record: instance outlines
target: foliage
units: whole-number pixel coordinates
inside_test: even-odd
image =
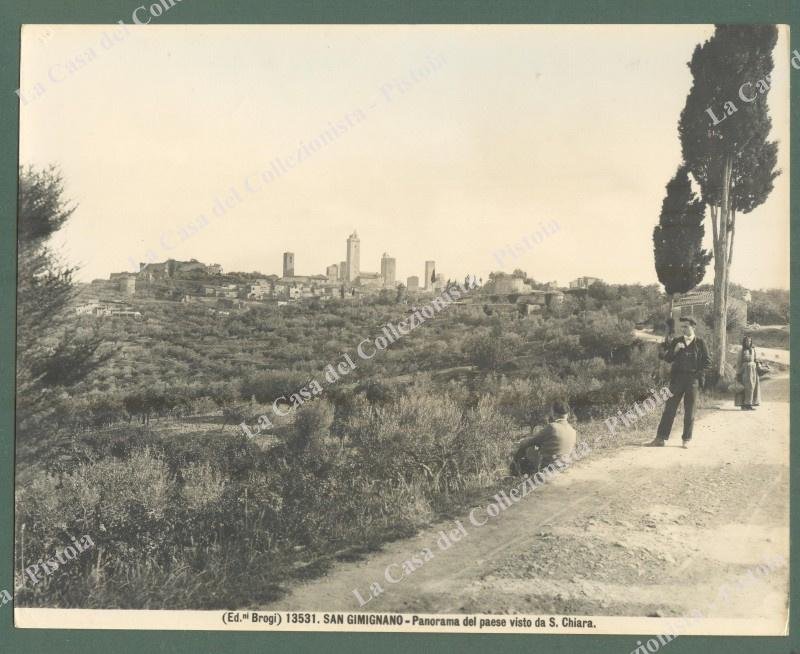
[[[711,253],[702,248],[705,231],[703,225],[705,210],[704,202],[692,192],[687,166],[681,165],[674,176],[667,185],[667,192],[663,202],[658,225],[654,229],[653,235],[655,267],[659,280],[664,286],[666,294],[684,293],[692,289],[702,281],[707,266],[711,258]]]
[[[69,388],[87,376],[101,360],[97,353],[102,341],[94,330],[78,330],[69,319],[69,303],[73,296],[72,269],[62,265],[47,244],[51,236],[62,227],[75,211],[75,206],[66,198],[62,176],[56,168],[40,170],[30,167],[20,167],[18,197],[17,344],[17,435],[20,455],[27,458],[42,445],[42,431],[53,414],[52,402],[62,389]]]
[[[789,324],[790,320],[789,290],[777,289],[759,291],[752,291],[751,295],[752,299],[748,311],[749,322],[764,325],[780,325]]]
[[[777,143],[768,139],[771,126],[767,102],[770,78],[773,67],[772,53],[777,40],[777,28],[773,25],[717,25],[713,36],[703,44],[696,47],[689,64],[693,83],[680,118],[679,129],[684,161],[701,187],[703,201],[707,204],[720,205],[725,191],[723,177],[726,158],[732,158],[732,176],[730,184],[733,210],[748,213],[764,202],[771,191],[776,175]],[[720,116],[724,115],[722,108],[726,102],[739,99],[739,90],[744,83],[750,83],[754,88],[759,80],[767,82],[766,88],[760,90],[756,101],[738,103],[734,112],[715,126],[706,110],[710,107]]]

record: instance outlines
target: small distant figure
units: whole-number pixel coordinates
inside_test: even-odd
[[[563,459],[576,447],[576,430],[568,423],[569,406],[565,401],[555,401],[551,407],[551,422],[531,436],[522,439],[518,445],[511,464],[511,475],[532,475],[551,464],[557,459]]]
[[[682,439],[682,446],[686,449],[692,438],[695,409],[700,390],[704,387],[706,373],[711,369],[711,359],[705,342],[695,334],[696,321],[691,318],[680,318],[683,335],[670,342],[659,356],[671,364],[669,391],[673,394],[666,402],[663,414],[657,429],[657,436],[648,446],[662,447],[669,438],[675,416],[680,402],[684,399],[684,421]]]
[[[750,336],[745,336],[743,339],[737,367],[737,380],[745,387],[741,393],[741,410],[754,410],[760,403],[760,387],[758,371],[758,362],[756,349]]]

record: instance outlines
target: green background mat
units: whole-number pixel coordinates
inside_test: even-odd
[[[262,0],[182,0],[152,24],[209,23],[619,23],[770,23],[791,25],[793,48],[800,47],[800,0],[536,0],[529,1],[385,0],[301,0],[279,3]],[[517,652],[601,652],[629,654],[640,637],[644,642],[655,634],[607,636],[452,634],[383,634],[278,632],[238,633],[232,632],[20,630],[14,629],[12,605],[0,607],[0,654],[47,652],[218,652],[322,651],[331,652],[405,652],[412,648],[470,652],[501,650]],[[0,0],[0,219],[0,499],[0,590],[13,588],[12,562],[13,530],[14,335],[19,99],[13,91],[19,87],[20,25],[27,23],[77,23],[112,24],[122,20],[130,24],[132,11],[141,4],[152,4],[141,0]],[[797,637],[797,606],[791,605],[791,638],[683,636],[668,644],[668,652],[758,652],[762,654],[800,652],[800,641]],[[797,214],[800,177],[797,113],[793,111],[791,135],[791,215]],[[800,70],[791,69],[793,107],[799,107]],[[792,450],[792,469],[800,465],[800,452],[796,446]],[[799,506],[795,483],[791,485],[791,506]],[[797,432],[796,409],[792,407],[792,433]],[[799,579],[794,565],[790,576],[793,589]],[[791,226],[792,245],[798,238],[798,228]],[[792,261],[792,287],[799,267]],[[792,317],[797,313],[797,303],[792,292]],[[797,387],[797,378],[791,380],[792,397]],[[797,533],[797,521],[792,519],[792,534]]]

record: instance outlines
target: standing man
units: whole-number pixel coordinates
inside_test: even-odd
[[[682,398],[684,399],[684,422],[682,438],[682,448],[687,448],[692,435],[696,404],[700,389],[704,387],[706,373],[710,370],[711,360],[705,342],[695,334],[696,322],[691,318],[681,318],[682,336],[673,340],[659,356],[671,364],[670,381],[669,388],[672,396],[666,401],[663,414],[658,427],[656,437],[648,446],[662,447],[669,437],[678,406]]]

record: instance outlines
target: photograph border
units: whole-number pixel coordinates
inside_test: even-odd
[[[184,0],[159,18],[159,24],[433,24],[462,23],[471,24],[534,23],[551,24],[760,23],[789,24],[793,48],[800,47],[800,4],[791,0],[733,3],[728,0],[577,0],[405,0],[401,7],[397,0],[330,0],[326,3],[301,0],[276,2],[249,0],[221,3],[210,0]],[[487,648],[515,651],[629,653],[636,638],[629,635],[610,636],[535,634],[409,634],[387,633],[171,631],[36,630],[14,628],[13,604],[0,608],[0,651],[15,654],[19,652],[120,652],[230,652],[326,650],[332,654],[358,652],[405,652],[410,646],[481,653]],[[23,24],[115,24],[122,18],[129,23],[131,13],[141,2],[128,0],[7,0],[0,9],[0,115],[2,156],[0,163],[0,408],[0,589],[13,588],[14,480],[16,258],[16,231],[20,101],[15,91],[20,85],[20,37]],[[789,637],[748,637],[745,644],[733,642],[743,637],[709,636],[686,636],[670,646],[671,653],[699,651],[709,654],[743,650],[785,654],[800,650],[797,628],[797,605],[790,602]],[[796,216],[800,194],[800,168],[796,159],[800,136],[797,110],[791,113],[791,216]],[[800,108],[800,76],[790,90],[792,103]],[[790,453],[790,471],[800,466],[800,453],[795,446]],[[792,436],[797,433],[797,410],[790,406]],[[798,502],[797,485],[790,482],[790,505]],[[790,536],[800,537],[796,518],[790,517]],[[796,567],[790,564],[790,586],[798,586]],[[798,238],[798,228],[790,224],[792,251]],[[798,314],[796,296],[791,288],[792,318]],[[798,379],[790,379],[790,397],[797,395]],[[790,261],[792,283],[799,267]],[[797,334],[791,334],[791,347],[798,348]],[[640,634],[643,641],[654,634]],[[796,552],[791,552],[790,563],[796,559]]]

